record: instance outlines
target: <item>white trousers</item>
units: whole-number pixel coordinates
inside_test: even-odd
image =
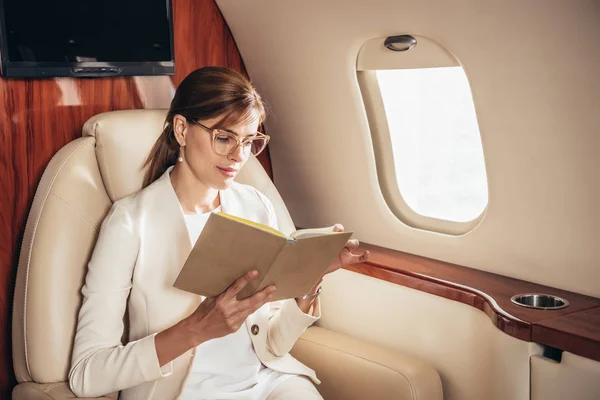
[[[313,384],[308,378],[301,376],[296,376],[285,381],[274,389],[267,399],[268,400],[324,400]]]

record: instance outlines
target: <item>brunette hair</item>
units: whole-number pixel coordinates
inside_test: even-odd
[[[162,133],[155,143],[143,167],[149,166],[144,178],[143,187],[148,186],[162,175],[170,166],[175,165],[179,156],[179,145],[174,134],[173,120],[175,115],[181,115],[187,119],[198,120],[222,117],[213,128],[223,128],[239,123],[247,123],[259,119],[259,124],[265,120],[265,108],[260,96],[249,80],[236,71],[222,67],[204,67],[191,72],[179,85],[170,106]]]

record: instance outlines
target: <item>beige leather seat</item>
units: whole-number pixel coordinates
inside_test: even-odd
[[[13,391],[13,400],[43,399],[70,399],[75,397],[69,389],[67,381],[73,339],[86,267],[102,220],[114,201],[140,189],[143,175],[140,168],[163,125],[166,110],[131,110],[106,113],[95,116],[84,125],[82,137],[68,144],[55,155],[47,167],[37,190],[28,219],[19,260],[13,315],[13,352],[15,373],[19,383]],[[442,399],[441,379],[433,368],[414,358],[318,327],[313,327],[306,332],[293,350],[295,356],[316,370],[323,383],[319,388],[325,399],[361,400],[366,399]],[[267,195],[275,205],[282,231],[293,231],[293,223],[276,189],[256,159],[251,159],[238,178],[242,182],[253,185]],[[103,399],[117,397],[113,394]]]

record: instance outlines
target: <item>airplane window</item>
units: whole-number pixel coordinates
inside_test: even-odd
[[[461,66],[452,67],[382,70],[375,71],[390,135],[397,185],[403,199],[414,212],[426,217],[455,222],[466,222],[474,220],[482,214],[488,202],[488,190],[481,139],[469,83]]]

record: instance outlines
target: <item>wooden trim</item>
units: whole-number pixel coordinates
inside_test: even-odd
[[[556,318],[541,321],[533,324],[532,329],[532,337],[533,341],[567,351],[574,354],[600,361],[600,308],[593,309],[579,312]]]
[[[508,277],[397,251],[363,243],[359,249],[370,250],[371,256],[367,262],[346,267],[349,270],[463,303],[484,311],[495,326],[507,334],[518,339],[546,344],[587,357],[596,359],[600,345],[600,299]],[[569,307],[559,310],[533,310],[513,304],[509,299],[514,295],[523,293],[543,293],[555,295],[565,298],[570,302]],[[559,337],[551,336],[551,332],[560,332]],[[578,339],[577,345],[566,345]]]

